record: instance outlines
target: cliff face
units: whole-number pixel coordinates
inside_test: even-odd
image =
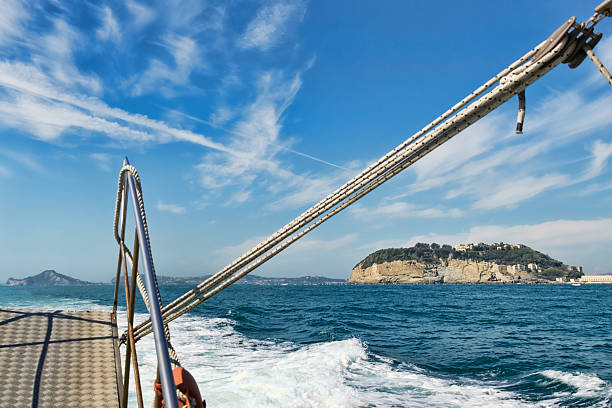
[[[397,284],[410,283],[498,283],[537,282],[542,280],[527,271],[514,271],[510,267],[490,262],[478,262],[470,260],[463,260],[452,259],[448,260],[440,260],[440,264],[425,264],[413,260],[384,262],[379,264],[375,263],[366,268],[362,268],[360,264],[353,269],[348,283],[376,284],[381,283],[393,283]]]

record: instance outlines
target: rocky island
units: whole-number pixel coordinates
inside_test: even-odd
[[[482,243],[454,246],[422,243],[418,243],[414,247],[381,249],[370,254],[354,267],[348,283],[373,284],[445,283],[548,283],[561,280],[578,279],[583,275],[581,267],[569,266],[542,253],[521,244],[506,244],[502,243],[486,244]]]
[[[21,279],[13,278],[9,278],[6,283],[7,286],[56,286],[79,285],[92,285],[93,283],[81,280],[59,273],[54,270],[45,270],[39,274]]]

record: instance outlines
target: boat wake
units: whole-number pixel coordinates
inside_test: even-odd
[[[305,345],[283,342],[250,339],[235,329],[236,322],[227,318],[209,318],[190,315],[170,324],[174,347],[178,351],[184,365],[197,379],[202,392],[210,406],[241,407],[472,407],[552,407],[574,405],[602,407],[610,404],[610,384],[593,375],[547,370],[525,377],[523,386],[551,388],[554,392],[538,398],[510,390],[506,383],[495,383],[459,378],[454,379],[442,378],[413,365],[395,362],[369,352],[366,344],[356,338]],[[152,384],[156,361],[152,338],[140,340],[137,346],[145,391],[147,384]],[[145,393],[146,405],[153,392]]]

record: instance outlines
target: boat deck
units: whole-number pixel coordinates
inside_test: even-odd
[[[5,407],[58,407],[63,406],[86,407],[90,406],[109,407],[119,407],[119,399],[121,378],[120,359],[117,343],[117,330],[109,312],[81,312],[21,310],[0,308],[0,400]]]

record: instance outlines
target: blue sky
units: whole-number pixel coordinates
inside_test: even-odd
[[[141,173],[157,273],[176,276],[212,273],[269,235],[426,124],[541,41],[572,15],[586,21],[596,1],[437,2],[439,7],[423,2],[284,1],[36,2],[6,0],[0,18],[0,280],[31,275],[48,268],[91,281],[110,281],[117,257],[111,228],[117,175],[126,154]],[[455,243],[479,241],[522,242],[571,264],[583,265],[587,273],[612,273],[608,252],[612,244],[612,134],[612,94],[609,86],[588,60],[575,71],[562,65],[527,90],[527,113],[524,135],[514,135],[517,104],[515,99],[327,223],[256,272],[268,276],[322,275],[347,278],[352,267],[372,250],[422,242]],[[598,26],[605,36],[595,51],[612,68],[612,24],[605,20]]]

